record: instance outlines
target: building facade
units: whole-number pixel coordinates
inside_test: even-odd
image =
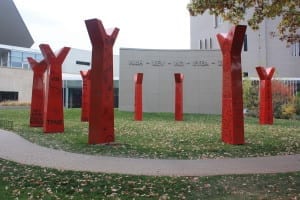
[[[280,41],[276,33],[276,28],[280,19],[279,17],[273,20],[269,19],[265,19],[260,26],[259,30],[254,31],[249,27],[247,27],[246,35],[244,41],[244,47],[242,51],[242,70],[245,75],[253,79],[259,79],[256,70],[256,66],[271,67],[276,67],[276,72],[274,78],[290,81],[299,92],[300,88],[300,42],[288,46],[285,41]],[[196,16],[191,16],[190,21],[190,45],[191,49],[220,49],[216,36],[219,33],[227,33],[232,26],[232,24],[223,21],[221,17],[211,15],[206,12],[202,15]]]
[[[0,102],[10,100],[25,102],[30,103],[31,99],[33,73],[27,60],[27,57],[31,57],[38,61],[42,60],[43,56],[39,50],[30,49],[34,42],[21,16],[12,0],[0,0],[0,25],[1,29],[0,34]],[[64,106],[67,108],[72,107],[81,107],[82,79],[80,73],[81,70],[85,71],[91,69],[91,51],[76,49],[72,47],[62,65],[62,73],[63,84],[62,89]],[[114,83],[115,105],[117,108],[118,104],[118,88],[119,60],[118,56],[113,56],[114,70]]]
[[[5,45],[0,45],[0,101],[15,100],[13,101],[30,102],[31,100],[31,96],[33,73],[27,60],[27,57],[31,57],[40,62],[43,58],[41,51],[28,48]],[[80,70],[85,71],[91,69],[91,53],[90,51],[71,48],[71,49],[62,65],[63,92],[64,104],[65,108],[77,107],[81,107],[82,83],[82,79],[80,74]],[[118,56],[114,56],[115,102],[116,107],[118,104],[118,75],[119,71],[118,62]]]
[[[188,113],[196,113],[219,114],[221,109],[221,77],[222,73],[220,48],[216,37],[216,33],[227,33],[232,25],[223,21],[220,17],[213,16],[206,13],[201,16],[194,16],[190,18],[190,50],[170,50],[120,49],[120,56],[113,56],[115,108],[119,106],[121,110],[134,111],[134,74],[139,73],[144,73],[143,90],[144,105],[143,110],[147,112],[174,112],[174,95],[175,90],[174,73],[180,73],[184,74],[183,87],[183,112]],[[32,78],[33,74],[26,57],[32,57],[38,61],[44,59],[40,51],[31,49],[33,40],[12,0],[0,0],[0,7],[0,101],[11,100],[26,102],[31,102]],[[265,20],[258,31],[254,31],[248,28],[246,33],[242,55],[242,68],[244,75],[252,79],[259,79],[255,67],[260,66],[269,67],[274,66],[276,70],[275,78],[284,80],[297,90],[300,91],[300,42],[288,47],[276,37],[276,25],[279,19]],[[71,48],[62,66],[63,89],[64,107],[81,107],[82,80],[80,70],[89,70],[91,66],[91,52],[89,51]]]
[[[10,45],[14,46],[30,48],[33,44],[34,42],[32,37],[24,22],[13,1],[11,0],[1,0],[0,3],[0,44]]]
[[[161,50],[139,49],[125,49],[120,49],[120,63],[119,110],[134,111],[134,97],[135,93],[134,88],[134,76],[138,73],[143,73],[142,93],[143,103],[142,107],[144,112],[174,112],[175,108],[175,80],[174,73],[181,73],[183,76],[183,113],[221,114],[221,92],[222,58],[220,50]]]

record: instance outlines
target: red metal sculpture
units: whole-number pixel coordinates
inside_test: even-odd
[[[43,129],[45,133],[51,133],[64,132],[64,124],[63,107],[62,84],[62,64],[70,49],[70,48],[66,47],[62,48],[57,55],[54,54],[49,45],[45,44],[41,44],[40,47],[42,53],[48,66],[47,68],[46,85],[44,106]]]
[[[271,67],[266,69],[264,67],[258,66],[256,69],[260,79],[260,109],[259,114],[260,112],[260,119],[259,117],[260,124],[273,124],[273,115],[272,96],[272,87],[271,80],[275,71],[275,67]]]
[[[37,61],[30,57],[27,57],[28,61],[33,71],[33,75],[32,94],[31,102],[30,119],[30,127],[42,127],[43,125],[43,120],[44,100],[44,74],[47,68],[47,64],[43,59],[41,62],[37,62]]]
[[[184,75],[181,73],[176,73],[174,74],[175,80],[175,120],[178,121],[182,121],[183,119],[183,81]]]
[[[89,121],[89,116],[90,98],[90,70],[86,71],[80,71],[80,73],[82,77],[83,82],[82,87],[82,102],[81,117],[81,121]]]
[[[91,76],[90,104],[89,127],[89,144],[109,143],[115,141],[114,132],[114,102],[113,79],[113,47],[114,43],[120,29],[115,28],[107,34],[105,30],[101,21],[97,19],[91,19],[85,21],[86,25],[92,45],[92,61]]]
[[[247,26],[239,25],[233,27],[228,34],[218,34],[217,38],[219,42],[223,56],[223,71],[222,106],[222,139],[225,143],[234,144],[244,144],[244,124],[243,109],[242,86],[242,81],[241,58],[241,52],[243,44],[246,28]]]
[[[142,121],[143,115],[143,111],[142,94],[142,87],[143,77],[143,73],[138,73],[134,75],[135,89],[135,101],[134,106],[135,112],[134,119],[137,121]]]

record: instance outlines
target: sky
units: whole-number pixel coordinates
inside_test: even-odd
[[[49,44],[54,51],[65,46],[87,50],[91,50],[91,44],[84,21],[88,19],[96,18],[102,21],[103,24],[106,29],[118,27],[120,30],[114,46],[114,54],[119,54],[119,48],[135,48],[158,49],[190,49],[190,19],[189,14],[186,8],[189,0],[97,0],[13,0],[19,11],[35,42],[32,48],[39,49],[39,44],[44,43]]]

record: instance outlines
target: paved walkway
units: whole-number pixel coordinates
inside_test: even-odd
[[[84,171],[111,173],[129,174],[133,175],[178,176],[204,176],[215,175],[238,174],[266,173],[287,172],[300,171],[300,154],[294,155],[250,158],[239,158],[233,159],[229,158],[219,159],[189,160],[173,160],[143,159],[125,158],[101,156],[96,156],[73,153],[47,148],[31,143],[14,133],[2,130],[0,130],[0,158],[9,160],[24,164],[67,170]]]

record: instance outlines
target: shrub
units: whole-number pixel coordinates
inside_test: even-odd
[[[272,100],[274,117],[277,118],[286,118],[284,119],[296,118],[296,115],[300,115],[300,93],[294,98],[293,95],[294,88],[285,84],[281,81],[277,80],[272,80]],[[247,115],[250,116],[258,117],[259,111],[259,81],[253,81],[249,79],[245,79],[243,82],[243,98],[244,106],[247,110]]]
[[[277,80],[273,80],[272,83],[272,95],[273,105],[274,117],[277,118],[282,118],[283,116],[283,108],[286,108],[291,106],[287,106],[284,104],[288,104],[286,105],[292,104],[293,96],[293,88],[286,85],[282,82]]]
[[[294,119],[296,116],[296,111],[295,104],[290,102],[281,106],[281,114],[280,118],[287,119]]]
[[[248,109],[247,110],[247,115],[249,116],[258,117],[258,108],[259,102],[258,98],[259,90],[259,85],[255,82],[249,79],[245,79],[243,82],[243,100],[244,108]]]
[[[295,109],[296,115],[300,115],[300,92],[298,92],[296,96],[294,98]]]

